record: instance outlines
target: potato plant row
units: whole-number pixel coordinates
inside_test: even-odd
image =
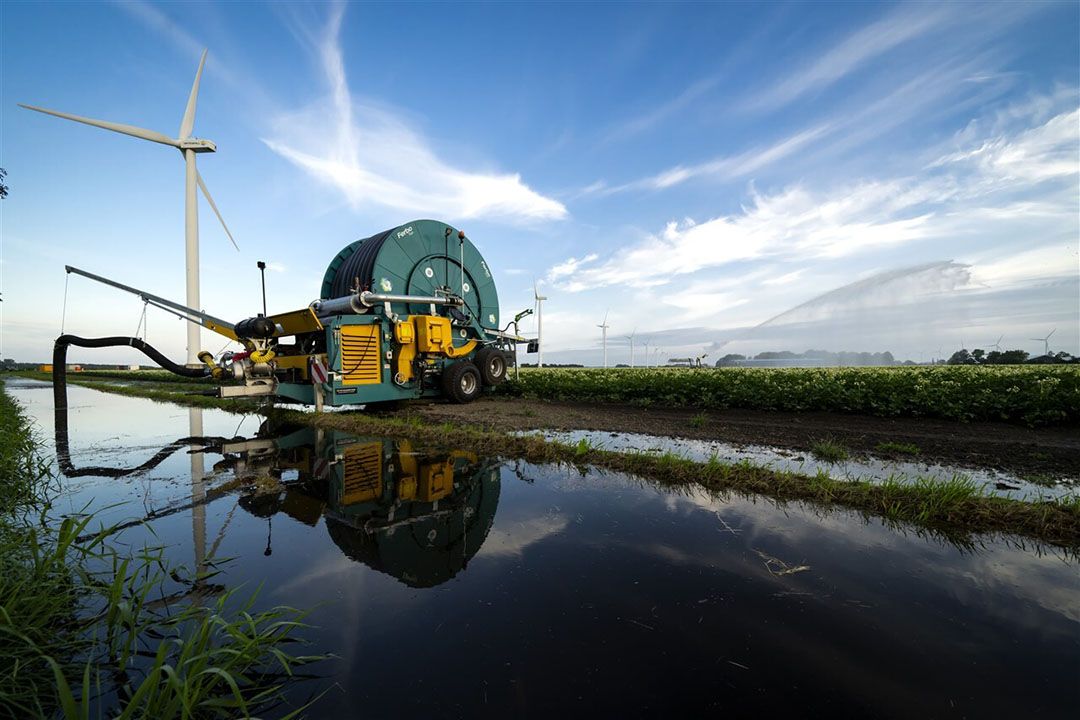
[[[1005,421],[1037,426],[1080,422],[1080,369],[1060,366],[939,366],[935,367],[771,368],[678,369],[674,368],[625,369],[522,369],[519,379],[502,386],[504,393],[550,400],[623,403],[713,409],[738,408],[763,410],[847,412],[888,417],[931,417],[962,421]]]

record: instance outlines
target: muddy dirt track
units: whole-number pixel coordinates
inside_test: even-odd
[[[909,443],[920,448],[918,459],[979,468],[995,468],[1021,474],[1075,474],[1080,466],[1080,427],[1031,428],[999,423],[961,423],[928,419],[892,418],[812,412],[800,413],[730,410],[706,412],[704,420],[693,420],[701,411],[675,408],[643,408],[625,405],[598,405],[493,397],[486,397],[471,404],[415,403],[397,413],[414,413],[434,422],[450,421],[506,431],[547,429],[556,430],[598,430],[639,433],[741,444],[767,445],[807,452],[813,442],[831,438],[856,454],[889,455],[875,449],[880,442]]]

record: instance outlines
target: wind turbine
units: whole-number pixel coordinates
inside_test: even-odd
[[[603,323],[597,326],[602,329],[602,337],[603,355],[604,361],[602,366],[606,369],[608,366],[607,356],[606,337],[607,331],[609,327],[607,324],[607,320],[609,311],[606,311]]]
[[[633,332],[629,335],[625,337],[630,341],[630,349],[631,353],[630,362],[630,367],[633,368],[635,363],[634,354],[634,338],[636,334],[636,327]]]
[[[196,187],[200,189],[216,215],[233,245],[239,249],[196,167],[196,154],[215,152],[217,147],[212,141],[192,136],[200,81],[207,54],[204,49],[176,139],[158,132],[129,125],[93,119],[34,106],[19,104],[23,108],[173,147],[179,149],[185,160],[185,212],[186,306],[201,310],[199,280],[198,213]],[[200,349],[200,326],[194,323],[187,323],[187,364],[199,366],[198,353]]]
[[[542,303],[549,298],[539,295],[538,290],[538,285],[534,278],[534,306],[536,310],[537,322],[537,349],[538,353],[537,368],[543,368],[542,357],[543,344],[542,339]]]
[[[1036,341],[1040,341],[1044,343],[1044,355],[1049,357],[1049,347],[1048,342],[1049,338],[1053,335],[1057,328],[1055,328],[1044,338],[1033,338],[1032,340]]]
[[[649,341],[647,338],[644,342],[645,356],[644,367],[649,367]]]
[[[995,350],[999,352],[1001,351],[1001,347],[1000,343],[1003,338],[1001,334],[995,343],[990,344],[990,347],[994,348]]]

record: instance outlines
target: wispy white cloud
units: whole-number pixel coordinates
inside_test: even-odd
[[[621,123],[608,131],[602,142],[617,142],[622,141],[654,128],[679,113],[714,89],[719,83],[719,77],[711,77],[694,82],[675,97],[642,114]]]
[[[942,157],[931,163],[930,168],[966,164],[975,165],[994,188],[1005,182],[1022,184],[1042,181],[1076,174],[1080,158],[1077,154],[1077,129],[1080,125],[1080,109],[1054,116],[1044,124],[1030,129],[1013,138],[1002,135],[987,139],[976,147],[955,152]]]
[[[994,234],[1003,219],[1047,224],[1051,238],[1076,231],[1076,181],[1080,173],[1077,156],[1080,145],[1080,114],[1071,108],[1035,125],[974,142],[929,164],[934,171],[900,179],[871,179],[822,191],[800,184],[772,194],[751,193],[751,203],[740,212],[697,223],[691,221],[671,222],[662,230],[602,261],[594,255],[568,259],[549,272],[548,279],[564,291],[577,292],[604,286],[654,287],[671,283],[676,277],[747,261],[768,258],[792,262],[837,258],[926,239]],[[1050,181],[1062,183],[1058,193],[1043,186]]]
[[[945,100],[951,112],[978,101],[984,101],[1006,88],[1003,82],[988,83],[958,91],[975,69],[988,63],[989,59],[980,57],[934,67],[895,85],[889,85],[886,93],[878,97],[857,99],[828,118],[766,144],[759,145],[738,154],[722,155],[701,163],[675,165],[651,176],[616,185],[598,180],[580,191],[579,196],[605,196],[631,191],[663,191],[696,179],[733,180],[749,177],[782,161],[790,161],[800,155],[813,156],[818,164],[827,163],[829,158],[868,144],[916,118],[924,117]]]
[[[886,16],[852,33],[805,67],[799,69],[746,102],[744,108],[756,110],[774,109],[787,104],[809,93],[823,89],[861,68],[867,63],[904,44],[925,36],[954,22],[957,16],[957,9],[947,6],[914,5],[902,7]]]
[[[328,98],[305,109],[278,117],[269,136],[263,139],[267,146],[325,185],[337,190],[356,209],[372,205],[455,218],[497,218],[514,222],[555,220],[568,217],[566,206],[532,189],[516,174],[460,170],[440,158],[421,135],[386,108],[354,98],[348,85],[339,42],[343,6],[335,6],[325,34],[316,46],[330,93]]]
[[[649,177],[610,187],[605,181],[594,182],[580,192],[581,196],[595,195],[604,196],[635,190],[664,190],[684,183],[693,179],[707,176],[734,179],[746,176],[789,156],[832,131],[832,127],[827,123],[795,133],[770,145],[760,146],[734,156],[721,156],[703,163],[675,166]]]

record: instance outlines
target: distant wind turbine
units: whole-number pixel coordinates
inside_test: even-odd
[[[204,49],[179,129],[178,138],[173,138],[158,132],[129,125],[93,119],[33,106],[20,104],[24,108],[177,148],[184,155],[186,169],[185,190],[186,303],[188,307],[200,310],[198,216],[196,186],[200,189],[224,228],[227,236],[239,252],[238,247],[196,167],[196,153],[216,152],[216,146],[213,141],[192,137],[200,81],[207,54]],[[200,350],[200,326],[194,323],[187,323],[187,364],[192,365],[200,364],[197,356]]]
[[[542,305],[548,298],[539,294],[537,281],[534,278],[534,306],[536,310],[537,320],[537,348],[538,354],[537,365],[538,369],[543,367],[542,358],[543,347],[542,334]]]
[[[1042,338],[1034,338],[1030,340],[1037,341],[1044,343],[1044,355],[1049,357],[1049,347],[1048,342],[1049,338],[1053,335],[1057,328],[1055,328],[1050,331],[1046,337]]]
[[[607,352],[606,337],[609,326],[607,322],[609,311],[606,311],[603,323],[597,326],[602,329],[603,362],[603,366],[605,369],[608,367]]]
[[[989,346],[993,348],[1000,353],[1001,347],[1000,343],[1003,338],[1003,334],[993,343]]]
[[[636,334],[636,327],[633,332],[625,338],[629,339],[630,347],[630,367],[633,368],[635,363],[634,348],[634,338]]]

